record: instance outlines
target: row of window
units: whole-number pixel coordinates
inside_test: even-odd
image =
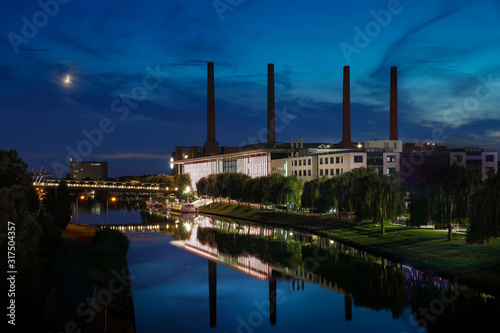
[[[342,174],[343,172],[343,168],[339,168],[335,169],[330,169],[330,174],[331,176],[336,175]],[[329,174],[329,169],[320,169],[320,176],[324,176],[322,175],[328,176]],[[335,170],[335,174],[334,172]]]
[[[311,159],[305,159],[301,160],[294,160],[293,163],[294,166],[311,165]],[[307,160],[307,165],[306,163]]]
[[[330,176],[337,175],[343,173],[343,168],[338,168],[336,169],[321,169],[319,171],[321,176],[326,175],[324,176],[332,175]],[[300,176],[298,177],[305,176],[311,176],[311,170],[296,170],[292,173],[296,176]],[[330,170],[330,174],[329,171],[329,170]]]
[[[302,173],[302,170],[295,170],[294,173],[295,176],[311,176],[311,170],[306,170],[304,170]],[[307,171],[307,175],[306,172],[306,171]]]
[[[319,159],[319,164],[321,164],[322,165],[324,161],[324,164],[329,164],[328,162],[330,161],[330,164],[335,164],[334,163],[334,159],[335,159],[335,163],[343,163],[343,156],[339,156],[335,157],[329,157],[331,158],[325,157],[324,159],[322,158]]]

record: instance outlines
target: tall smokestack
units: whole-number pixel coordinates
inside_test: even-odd
[[[268,64],[268,80],[267,103],[267,142],[274,144],[276,143],[275,122],[275,99],[274,76],[274,64]]]
[[[351,132],[350,109],[350,66],[344,66],[343,69],[343,114],[342,139],[341,146],[344,148],[352,148],[353,144],[351,141]]]
[[[398,140],[398,110],[397,87],[397,66],[391,67],[390,88],[390,140]]]
[[[216,142],[215,127],[215,100],[214,77],[214,63],[209,61],[207,68],[207,142]]]
[[[207,65],[207,140],[204,145],[205,151],[206,156],[214,155],[218,154],[219,150],[218,142],[216,141],[215,126],[215,100],[214,77],[214,62],[208,62]]]

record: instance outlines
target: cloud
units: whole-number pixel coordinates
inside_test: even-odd
[[[486,136],[492,138],[496,139],[500,139],[500,130],[489,130],[486,132]]]

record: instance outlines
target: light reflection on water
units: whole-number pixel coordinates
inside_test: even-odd
[[[319,330],[337,331],[406,332],[441,331],[445,328],[457,330],[471,325],[472,319],[478,319],[473,328],[480,329],[479,325],[499,324],[492,314],[499,313],[498,300],[467,288],[458,299],[446,304],[441,301],[444,292],[451,288],[463,290],[444,279],[427,274],[408,266],[393,262],[319,236],[280,228],[263,227],[242,222],[213,220],[206,217],[197,218],[186,224],[178,216],[166,220],[151,214],[125,208],[115,213],[112,227],[125,232],[132,242],[127,256],[129,269],[133,278],[132,285],[137,332],[289,332]],[[121,221],[146,221],[150,224],[130,225],[118,225],[115,221],[126,215]],[[446,309],[435,308],[443,303]],[[413,316],[423,309],[428,311]]]

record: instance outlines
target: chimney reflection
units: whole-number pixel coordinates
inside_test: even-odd
[[[276,301],[277,285],[277,281],[275,276],[271,275],[269,278],[269,304],[270,310],[269,308],[270,314],[270,325],[276,325]]]
[[[209,286],[209,301],[210,323],[210,328],[216,328],[216,289],[217,277],[216,262],[208,260],[208,264]]]
[[[350,294],[345,294],[345,320],[347,321],[351,321],[352,319],[352,295]]]

